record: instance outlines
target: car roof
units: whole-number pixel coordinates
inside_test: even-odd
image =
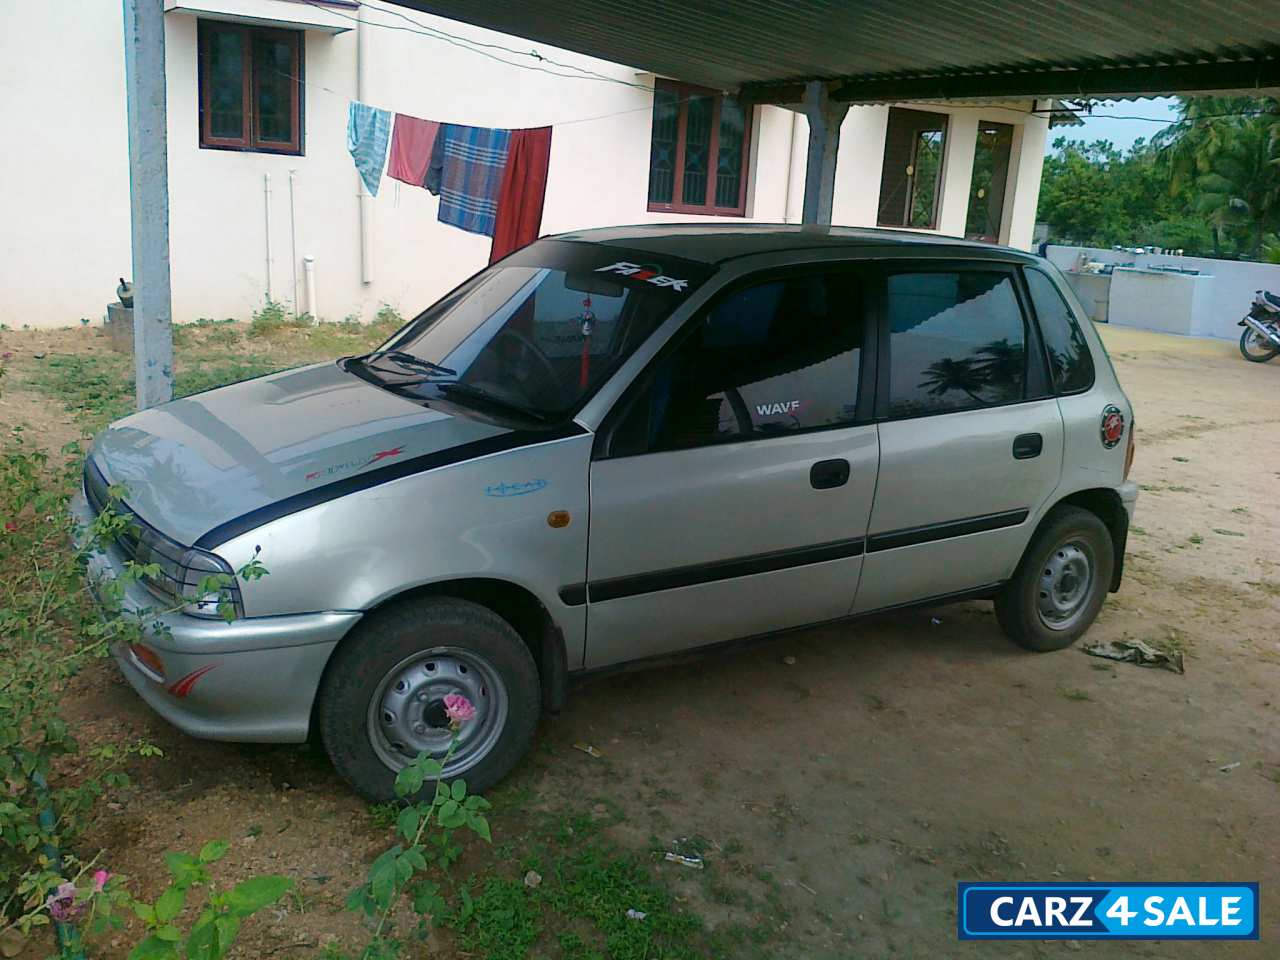
[[[882,255],[888,247],[897,255],[910,256],[913,250],[926,251],[933,255],[945,251],[972,258],[1027,261],[1035,259],[1027,252],[985,243],[921,232],[837,226],[805,226],[793,224],[739,223],[729,226],[712,223],[658,223],[588,229],[557,235],[548,239],[600,244],[709,264],[718,264],[740,257],[779,252],[844,249],[855,259],[860,253]]]

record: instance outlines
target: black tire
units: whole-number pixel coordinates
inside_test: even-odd
[[[1242,355],[1247,361],[1258,363],[1262,363],[1267,362],[1280,353],[1280,348],[1270,348],[1267,352],[1260,354],[1252,354],[1247,350],[1247,345],[1251,337],[1257,336],[1256,332],[1251,328],[1246,327],[1240,338],[1239,344],[1239,348]]]
[[[540,714],[540,688],[538,670],[528,647],[509,623],[482,605],[459,599],[438,597],[408,600],[377,611],[366,617],[342,643],[324,673],[318,696],[317,723],[322,742],[337,772],[358,792],[374,803],[393,799],[396,771],[378,755],[367,720],[371,702],[392,670],[414,655],[441,648],[461,649],[484,660],[496,673],[506,690],[506,717],[490,748],[463,774],[470,792],[482,792],[494,786],[516,766],[529,750]]]
[[[1047,514],[1026,550],[1012,578],[995,598],[995,611],[1003,632],[1020,646],[1035,653],[1066,649],[1082,636],[1092,624],[1108,593],[1114,567],[1113,542],[1108,528],[1096,514],[1078,507],[1059,505]],[[1090,569],[1088,582],[1069,619],[1054,622],[1041,612],[1041,602],[1050,603],[1043,579],[1049,576],[1052,564],[1059,564],[1072,552],[1086,555]]]

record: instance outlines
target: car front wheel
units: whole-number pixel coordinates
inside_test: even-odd
[[[537,667],[527,646],[508,622],[483,606],[460,599],[437,597],[409,600],[370,614],[342,644],[322,679],[317,714],[320,736],[336,769],[357,791],[374,802],[394,798],[394,781],[399,770],[423,753],[444,760],[453,738],[444,702],[448,695],[464,696],[475,708],[475,717],[461,724],[453,751],[444,769],[444,780],[464,778],[474,793],[495,786],[520,760],[529,748],[541,710]]]
[[[1032,539],[1014,575],[994,600],[997,617],[1005,633],[1016,643],[1030,651],[1045,652],[1067,648],[1086,632],[1099,612],[1110,585],[1114,564],[1112,540],[1107,527],[1096,514],[1076,507],[1062,505],[1051,510]]]

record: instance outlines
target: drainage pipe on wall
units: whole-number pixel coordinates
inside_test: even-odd
[[[293,307],[295,318],[299,315],[299,295],[297,266],[298,262],[296,235],[296,214],[295,210],[296,180],[297,169],[289,171],[289,209],[292,279]]]
[[[360,230],[360,252],[361,280],[363,284],[371,284],[373,280],[373,221],[372,198],[357,171]],[[369,30],[364,21],[365,13],[365,3],[357,7],[356,44],[356,100],[366,103],[367,83]]]
[[[272,190],[271,185],[271,175],[267,172],[264,176],[264,212],[265,232],[266,268],[266,300],[269,302],[273,300],[272,233],[271,212]]]
[[[315,256],[307,255],[303,258],[304,282],[306,294],[307,310],[314,322],[319,322],[320,318],[317,304],[315,274]]]

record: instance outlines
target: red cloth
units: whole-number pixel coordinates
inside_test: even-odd
[[[423,185],[432,150],[439,128],[439,123],[396,113],[390,144],[390,156],[387,175],[403,182],[418,186]]]
[[[499,197],[490,259],[492,263],[536,240],[540,232],[549,165],[552,127],[513,129],[509,143],[508,156]]]

